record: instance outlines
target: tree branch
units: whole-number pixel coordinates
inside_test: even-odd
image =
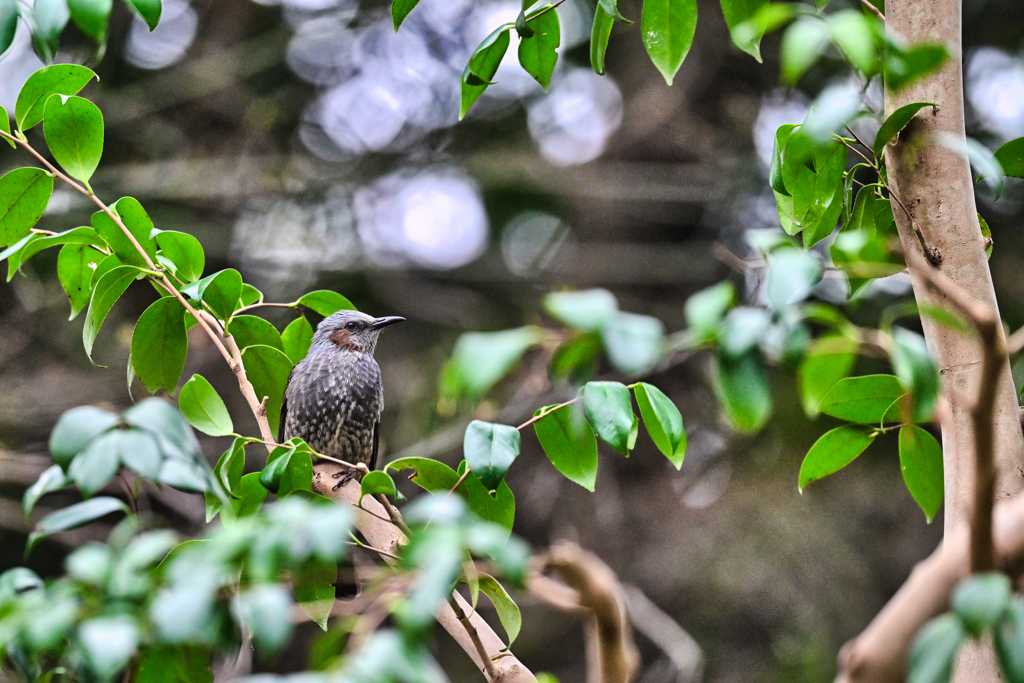
[[[483,664],[485,673],[487,677],[492,683],[497,680],[498,674],[493,661],[484,646],[475,627],[463,610],[461,606],[455,599],[454,594],[449,600],[449,604],[456,617],[463,625],[475,649],[480,660]]]

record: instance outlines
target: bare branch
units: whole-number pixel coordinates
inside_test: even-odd
[[[485,672],[489,680],[493,683],[498,680],[498,674],[493,661],[487,652],[474,625],[464,611],[461,606],[455,599],[454,596],[449,599],[449,604],[454,612],[456,617],[463,625],[473,644],[480,659],[483,663]]]

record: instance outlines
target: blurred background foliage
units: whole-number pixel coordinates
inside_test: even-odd
[[[424,0],[394,36],[387,3],[350,0],[166,0],[156,31],[115,2],[106,54],[94,67],[102,79],[85,93],[103,109],[107,130],[104,159],[92,185],[108,201],[130,194],[144,203],[158,228],[194,233],[206,247],[208,271],[235,266],[271,300],[290,301],[307,289],[333,288],[373,315],[404,315],[410,322],[388,332],[377,352],[385,380],[387,405],[382,424],[383,461],[417,455],[458,463],[465,426],[472,418],[517,423],[539,407],[568,397],[566,383],[549,377],[543,345],[478,406],[458,405],[438,391],[443,367],[461,332],[553,325],[541,303],[546,292],[566,288],[606,287],[617,295],[621,309],[661,318],[670,332],[682,328],[685,298],[724,278],[734,282],[747,303],[763,302],[762,269],[740,268],[737,259],[756,256],[744,236],[748,230],[778,228],[776,205],[766,179],[775,128],[804,120],[809,102],[825,88],[860,90],[838,61],[823,61],[792,91],[777,84],[778,35],[765,39],[763,67],[733,46],[716,0],[700,0],[697,38],[671,89],[648,61],[636,27],[615,26],[604,78],[592,73],[587,46],[593,3],[569,0],[561,6],[562,53],[547,95],[517,64],[511,48],[491,87],[459,125],[459,75],[473,49],[495,25],[516,19],[515,0]],[[900,481],[895,435],[885,437],[851,467],[797,495],[796,474],[809,445],[836,420],[804,418],[791,372],[774,370],[775,414],[758,436],[736,436],[722,418],[710,381],[709,353],[679,352],[653,380],[682,409],[689,440],[687,459],[678,473],[643,434],[630,460],[602,450],[595,494],[561,478],[529,434],[509,483],[519,499],[515,531],[537,547],[564,537],[592,550],[691,632],[706,653],[706,681],[829,681],[839,645],[860,630],[941,536],[941,517],[929,526]],[[87,402],[120,411],[132,403],[124,378],[133,321],[156,296],[140,287],[111,314],[96,359],[106,370],[91,366],[78,341],[82,319],[66,324],[67,302],[53,272],[54,250],[40,256],[0,289],[0,571],[19,564],[31,526],[21,515],[20,494],[49,463],[45,440],[61,412]],[[968,133],[994,146],[1024,134],[1024,21],[1017,0],[964,0]],[[991,227],[995,246],[991,264],[1005,319],[1013,328],[1024,322],[1024,248],[1012,233],[1024,213],[1024,183],[1012,179],[998,204],[980,188],[979,209]],[[524,628],[515,652],[532,670],[552,670],[564,681],[583,681],[582,637],[577,619],[523,600]],[[11,112],[21,84],[41,65],[22,26],[0,67],[0,103]],[[193,534],[204,525],[203,499],[167,489],[151,499],[152,512],[172,527]],[[43,539],[26,564],[45,577],[57,575],[69,550],[110,530],[96,526]],[[899,275],[876,282],[850,305],[851,316],[873,324],[881,308],[910,294],[908,279]],[[39,228],[62,230],[89,223],[90,203],[59,187]],[[198,371],[218,384],[231,378],[209,340],[193,332],[187,377]],[[318,628],[307,622],[290,648],[263,669],[282,672],[302,669]],[[660,649],[640,635],[644,683],[676,680]],[[56,60],[90,63],[96,46],[69,27]],[[476,676],[464,654],[441,637],[437,654],[454,681]],[[846,279],[831,270],[814,293],[823,300],[844,301]],[[241,430],[255,430],[241,397],[224,391]],[[77,498],[62,493],[37,508],[33,520]],[[212,462],[230,441],[203,437],[203,451]],[[0,151],[0,173],[26,161],[7,147]],[[621,0],[623,15],[638,20],[640,2]]]

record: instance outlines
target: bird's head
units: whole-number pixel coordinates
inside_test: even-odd
[[[380,333],[385,327],[406,320],[402,317],[392,316],[375,318],[359,311],[349,310],[341,310],[325,318],[318,326],[313,339],[313,344],[332,346],[340,350],[342,349],[373,354]]]

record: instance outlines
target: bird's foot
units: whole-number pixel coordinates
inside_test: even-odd
[[[358,470],[354,469],[346,469],[340,470],[331,476],[336,479],[341,478],[341,479],[332,489],[332,491],[337,491],[337,489],[345,485],[357,476]]]

